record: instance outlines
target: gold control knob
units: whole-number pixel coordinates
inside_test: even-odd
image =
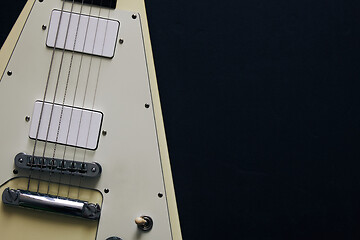
[[[153,221],[151,217],[147,216],[140,216],[142,217],[137,217],[135,220],[135,222],[139,229],[143,231],[150,231],[152,229],[153,225]]]
[[[135,219],[135,223],[139,226],[143,226],[148,222],[142,217],[138,217]]]

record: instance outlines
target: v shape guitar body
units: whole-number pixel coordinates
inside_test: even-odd
[[[87,1],[98,5],[83,4],[79,1],[44,0],[29,0],[3,47],[0,56],[0,107],[1,111],[0,126],[0,192],[2,199],[0,206],[0,219],[1,239],[69,239],[176,240],[181,239],[180,229],[167,149],[144,4],[143,0],[128,0],[118,1],[116,6],[112,1]]]

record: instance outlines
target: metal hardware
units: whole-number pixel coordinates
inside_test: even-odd
[[[30,120],[30,116],[26,116],[25,119],[26,122],[29,122]]]
[[[132,16],[133,19],[136,19],[137,17],[136,13],[135,15],[134,13]]]
[[[122,44],[124,43],[124,39],[119,39],[119,43]]]
[[[99,177],[101,173],[102,169],[100,164],[96,163],[86,163],[77,161],[58,159],[45,157],[41,157],[29,155],[22,153],[20,153],[15,156],[15,164],[18,168],[25,169],[39,170],[40,171],[59,173],[70,175],[75,175],[87,177]]]
[[[106,136],[107,135],[107,131],[105,130],[103,130],[102,133],[103,136]]]
[[[69,215],[80,217],[88,219],[95,220],[99,219],[101,210],[100,206],[97,204],[90,203],[83,201],[59,197],[26,191],[22,190],[18,190],[6,188],[2,195],[2,200],[4,204],[24,207],[43,210],[53,212]]]
[[[105,194],[106,193],[109,193],[109,189],[105,188],[107,189],[104,189]]]
[[[42,25],[42,30],[46,30],[47,26],[46,25]]]
[[[12,74],[12,71],[8,71],[7,74],[9,76],[13,75]]]
[[[145,108],[149,108],[151,106],[149,104],[145,104]]]

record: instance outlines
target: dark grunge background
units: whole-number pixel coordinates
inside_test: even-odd
[[[147,0],[146,2],[165,123],[184,240],[220,239],[360,239],[360,95],[360,0],[299,0],[247,0],[229,1],[199,0],[187,2],[172,0]],[[2,44],[26,0],[13,0],[0,2],[1,38]]]

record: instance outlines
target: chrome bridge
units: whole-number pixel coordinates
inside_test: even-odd
[[[83,201],[49,195],[41,194],[28,191],[6,188],[2,195],[2,200],[4,204],[8,205],[24,207],[59,213],[79,217],[92,220],[96,220],[99,219],[101,211],[101,207],[97,204],[90,203]]]
[[[71,175],[75,175],[87,177],[99,177],[101,173],[101,165],[97,163],[88,163],[76,161],[59,159],[53,158],[33,156],[22,153],[18,153],[14,159],[16,167],[23,169],[36,170],[46,172],[50,172]]]

